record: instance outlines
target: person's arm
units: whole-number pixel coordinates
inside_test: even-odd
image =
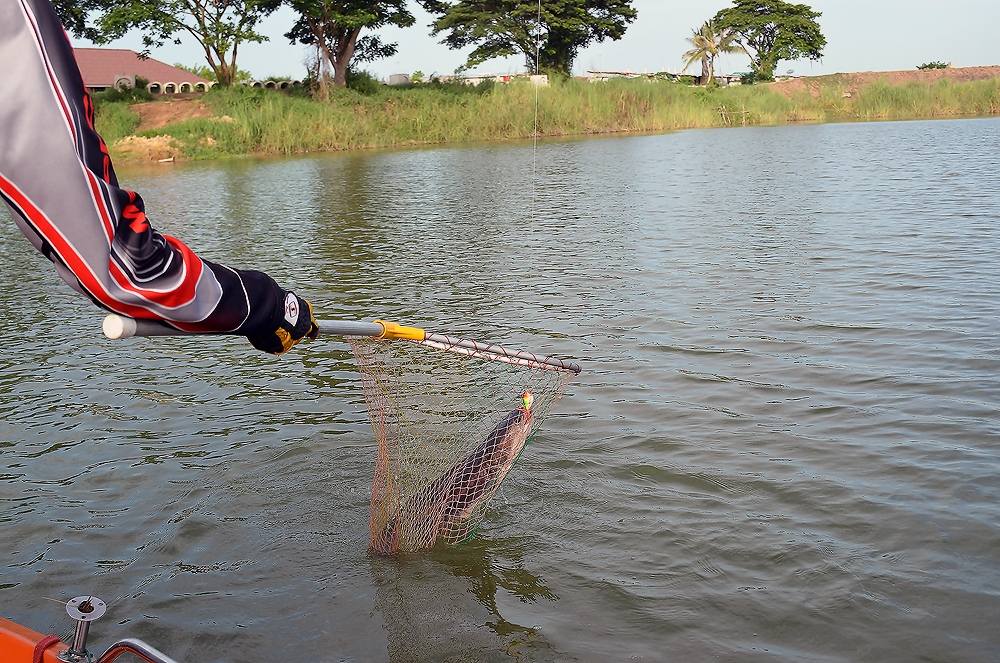
[[[39,251],[54,263],[62,279],[103,308],[129,317],[158,320],[186,331],[228,333],[248,336],[256,348],[275,353],[285,351],[306,335],[315,336],[316,329],[310,306],[260,271],[238,270],[202,259],[178,239],[156,232],[149,223],[140,195],[120,187],[105,144],[94,128],[94,106],[85,88],[68,39],[48,0],[0,0],[0,62],[6,64],[0,78],[0,197],[10,206],[16,224]]]

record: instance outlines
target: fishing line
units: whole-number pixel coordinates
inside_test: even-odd
[[[539,100],[539,79],[536,77],[540,75],[540,49],[541,25],[541,13],[542,7],[541,0],[538,0],[535,33],[536,56],[534,73],[536,78],[531,79],[534,87],[534,111],[533,134],[532,171],[532,206],[531,213],[532,219],[537,218],[537,156],[538,134]]]

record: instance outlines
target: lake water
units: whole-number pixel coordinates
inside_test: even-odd
[[[368,498],[375,449],[347,346],[326,340],[278,360],[253,352],[242,339],[106,341],[99,334],[100,312],[69,291],[9,223],[0,235],[0,613],[41,630],[68,631],[62,607],[46,599],[94,593],[113,604],[92,632],[99,646],[126,635],[145,638],[180,660],[521,661],[997,661],[1000,653],[1000,119],[713,130],[539,144],[534,204],[531,144],[479,146],[166,167],[121,173],[145,197],[152,222],[221,262],[264,269],[310,298],[325,317],[385,318],[578,358],[585,367],[510,476],[475,542],[399,561],[366,553]]]

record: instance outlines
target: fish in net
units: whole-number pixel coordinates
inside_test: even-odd
[[[422,341],[398,341],[357,337],[349,339],[362,377],[364,394],[378,448],[372,486],[370,521],[370,549],[378,554],[422,551],[441,541],[455,545],[473,536],[489,504],[530,438],[580,368],[571,362],[431,333]]]

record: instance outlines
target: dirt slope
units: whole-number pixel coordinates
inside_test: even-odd
[[[160,128],[168,124],[194,118],[203,118],[212,117],[212,112],[196,97],[173,97],[166,100],[135,104],[131,108],[140,115],[140,122],[137,132]]]

